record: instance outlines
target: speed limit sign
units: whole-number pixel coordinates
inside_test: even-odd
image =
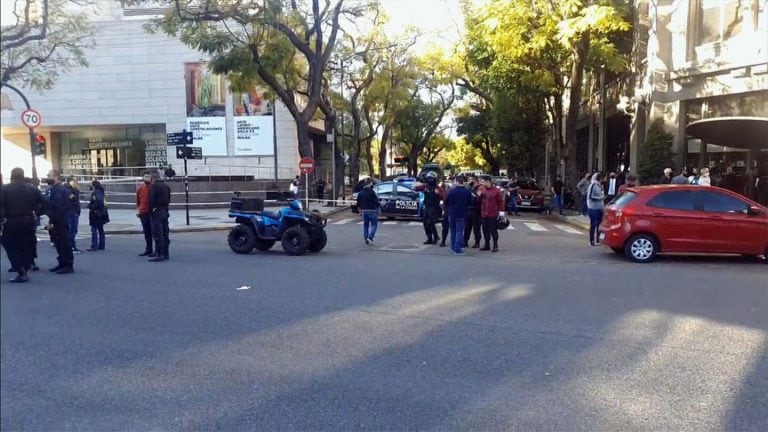
[[[32,109],[28,109],[23,112],[21,117],[23,124],[29,128],[35,128],[40,126],[42,119],[40,113]]]

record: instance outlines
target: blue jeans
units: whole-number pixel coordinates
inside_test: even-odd
[[[462,248],[464,245],[464,235],[466,220],[466,218],[464,217],[449,216],[451,245],[451,250],[456,253],[462,252]]]
[[[508,208],[508,213],[512,214],[516,214],[518,213],[517,208],[517,194],[514,195],[509,197]]]
[[[582,198],[581,209],[580,213],[583,215],[587,215],[588,214],[587,199],[586,195],[581,195]]]
[[[74,213],[70,213],[68,217],[68,233],[70,242],[73,249],[76,249],[76,236],[78,232],[79,216],[81,215]]]
[[[378,210],[362,210],[364,224],[363,229],[364,239],[373,240],[375,236],[377,230],[378,222]]]
[[[599,226],[602,221],[603,217],[603,209],[589,209],[588,211],[590,222],[590,228],[589,237],[590,243],[594,243],[598,233]]]
[[[98,225],[91,225],[91,249],[97,249],[101,250],[105,249],[105,241],[104,224]]]
[[[563,196],[562,194],[560,195],[553,195],[551,207],[552,211],[556,206],[559,210],[559,214],[563,214]]]

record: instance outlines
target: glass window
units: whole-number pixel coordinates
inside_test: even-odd
[[[693,200],[693,195],[692,191],[684,190],[680,190],[676,191],[669,191],[660,193],[649,201],[647,205],[650,207],[662,208],[678,210],[694,210],[695,208]]]
[[[749,207],[745,202],[724,193],[709,191],[699,192],[704,211],[714,212],[737,213],[746,213]]]
[[[375,191],[378,196],[385,195],[391,195],[392,193],[392,185],[393,184],[390,183],[386,184],[380,184],[375,186]]]
[[[739,35],[746,30],[755,31],[761,28],[760,20],[765,8],[758,0],[700,0],[698,8],[699,18],[699,25],[698,44],[703,45],[730,39]]]
[[[396,190],[398,194],[405,194],[412,193],[415,192],[411,189],[405,186],[399,185],[398,184]]]
[[[613,200],[613,204],[619,209],[623,208],[637,197],[637,194],[633,192],[624,192]]]

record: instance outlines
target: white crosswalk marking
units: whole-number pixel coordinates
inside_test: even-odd
[[[582,232],[570,226],[560,225],[554,225],[559,229],[568,233],[575,234],[582,234]]]
[[[508,230],[515,230],[515,227],[511,224],[510,224],[507,229]]]
[[[364,223],[365,222],[361,221],[356,224],[358,225],[363,225]]]
[[[548,229],[541,225],[537,223],[525,223],[526,226],[533,231],[541,232],[542,231],[548,231]]]
[[[341,225],[346,224],[354,220],[352,219],[342,219],[334,223],[334,225]]]
[[[417,222],[413,221],[408,224],[410,226],[423,226],[423,224],[421,222]]]
[[[397,225],[397,221],[386,221],[382,223],[385,225]]]

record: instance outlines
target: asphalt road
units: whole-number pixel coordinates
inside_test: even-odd
[[[44,271],[32,275],[32,283],[22,286],[9,284],[5,255],[2,261],[1,315],[2,383],[0,414],[2,430],[451,430],[768,430],[768,266],[737,258],[696,258],[664,257],[649,265],[630,264],[606,249],[589,247],[584,233],[564,230],[560,223],[529,214],[512,223],[513,229],[502,232],[501,253],[477,252],[462,257],[450,255],[447,248],[423,247],[423,230],[404,222],[381,226],[375,247],[364,246],[360,227],[352,214],[340,214],[328,225],[329,248],[318,254],[290,258],[279,250],[243,256],[228,251],[225,231],[173,235],[169,263],[148,263],[135,255],[142,249],[140,236],[108,236],[107,251],[76,256],[76,274],[57,276]],[[54,264],[52,247],[40,242],[41,265]]]

